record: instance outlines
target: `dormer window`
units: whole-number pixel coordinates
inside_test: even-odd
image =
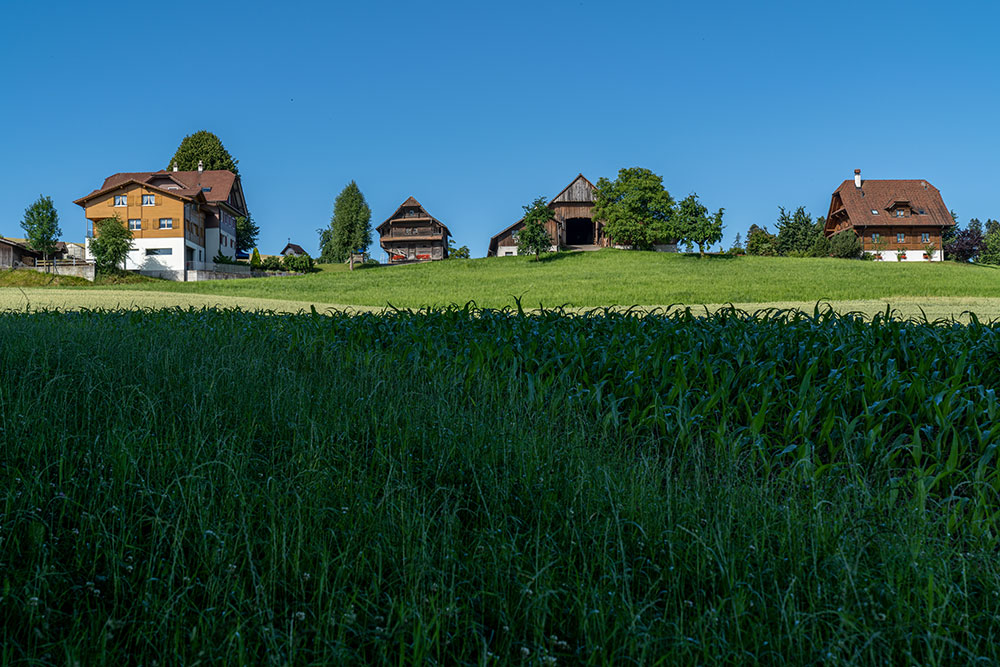
[[[905,217],[906,213],[905,209],[899,208],[895,210],[895,217]]]

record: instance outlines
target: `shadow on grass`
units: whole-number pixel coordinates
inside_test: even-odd
[[[683,258],[689,260],[697,260],[720,261],[733,260],[737,259],[741,256],[728,253],[706,253],[703,257],[696,252],[693,253],[678,253]]]

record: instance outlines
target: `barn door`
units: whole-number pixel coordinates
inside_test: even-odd
[[[13,252],[12,247],[0,243],[0,266],[5,267],[13,267]]]

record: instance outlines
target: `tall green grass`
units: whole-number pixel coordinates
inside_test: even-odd
[[[685,311],[643,317],[603,311],[581,316],[453,309],[415,313],[266,315],[234,311],[105,311],[0,314],[0,661],[48,663],[400,663],[787,664],[994,663],[1000,655],[1000,586],[997,544],[996,397],[1000,368],[997,324],[919,323],[880,317],[873,322],[827,313],[750,316],[732,310],[701,317]]]
[[[515,297],[532,307],[634,305],[703,304],[875,300],[899,297],[1000,297],[1000,275],[994,267],[963,265],[952,262],[864,262],[851,260],[761,257],[709,257],[704,259],[668,253],[609,250],[555,254],[538,263],[527,257],[512,257],[446,261],[394,267],[367,267],[362,270],[317,273],[304,276],[184,283],[161,281],[127,288],[285,300],[328,304],[412,307],[457,305],[473,300],[485,307],[513,306]]]

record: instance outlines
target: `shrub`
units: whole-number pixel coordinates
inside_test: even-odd
[[[260,270],[262,267],[262,263],[261,256],[256,246],[253,250],[250,261],[250,266],[252,270]]]
[[[853,230],[848,229],[834,235],[830,240],[830,254],[835,257],[846,259],[856,259],[862,256],[861,245],[857,235]]]
[[[289,255],[284,257],[281,261],[281,265],[285,270],[299,272],[310,272],[315,269],[314,260],[307,254],[302,255]]]

